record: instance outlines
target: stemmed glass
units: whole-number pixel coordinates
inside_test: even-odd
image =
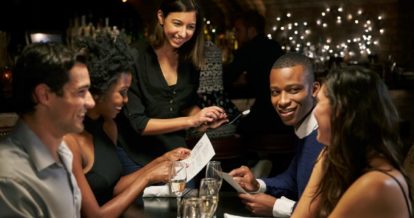
[[[222,183],[222,177],[218,174],[222,172],[221,163],[218,161],[210,161],[207,165],[205,174],[205,178],[213,178],[217,180],[218,188],[218,190],[220,190]]]
[[[218,194],[219,190],[218,186],[218,182],[216,179],[212,178],[203,178],[201,181],[199,191],[199,197],[201,200],[201,216],[204,218],[209,218],[213,217],[218,205]]]
[[[182,162],[178,161],[174,161],[172,164],[171,169],[171,175],[169,184],[170,192],[177,196],[177,217],[181,217],[180,210],[181,212],[181,197],[185,189],[187,176],[186,168],[186,164]]]
[[[201,202],[200,198],[196,197],[189,197],[191,198],[184,199],[183,202],[183,218],[200,218],[201,216]]]

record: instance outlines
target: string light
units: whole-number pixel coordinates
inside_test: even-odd
[[[298,18],[288,11],[284,16],[277,16],[276,20],[278,24],[273,26],[271,35],[282,44],[285,51],[296,51],[304,53],[309,56],[321,61],[328,61],[330,57],[355,58],[365,57],[375,53],[380,43],[379,38],[385,34],[385,30],[378,21],[385,19],[383,14],[377,15],[373,17],[362,8],[345,10],[341,5],[335,9],[335,7],[328,7],[322,8],[318,16],[313,22],[312,18]],[[335,35],[327,36],[325,33],[332,33]],[[337,28],[340,28],[346,31],[338,31]]]
[[[314,59],[322,62],[327,61],[332,57],[351,58],[359,58],[374,54],[380,44],[380,39],[386,32],[385,28],[381,25],[384,18],[384,14],[373,15],[366,11],[362,8],[358,8],[353,10],[340,6],[338,7],[327,7],[321,8],[319,12],[316,12],[317,16],[312,19],[311,17],[299,17],[295,14],[291,12],[286,12],[277,16],[272,19],[273,23],[270,30],[266,35],[270,39],[274,38],[282,44],[282,49],[286,51],[294,51],[301,52]],[[217,29],[208,19],[204,19],[204,33],[209,37],[217,35]],[[326,33],[333,33],[329,37]]]

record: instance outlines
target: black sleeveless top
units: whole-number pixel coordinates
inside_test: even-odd
[[[405,200],[407,208],[409,215],[410,218],[413,217],[412,213],[412,209],[409,202],[410,201],[409,197],[407,197],[407,194],[406,194],[402,185],[399,181],[399,180],[389,173],[383,170],[378,169],[374,169],[371,171],[375,171],[380,172],[389,176],[390,177],[397,183],[401,190]],[[409,192],[408,196],[412,197],[411,196],[411,194]]]
[[[116,184],[120,178],[122,174],[122,166],[120,161],[117,155],[117,147],[106,134],[103,129],[103,121],[104,121],[102,117],[97,120],[93,120],[86,116],[85,117],[84,124],[85,130],[91,134],[93,138],[94,152],[94,162],[92,167],[90,171],[85,175],[92,190],[99,204],[102,205],[108,201],[113,198],[113,190]]]

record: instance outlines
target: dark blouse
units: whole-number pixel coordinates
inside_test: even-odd
[[[124,108],[123,115],[118,116],[117,122],[120,124],[120,132],[125,143],[122,144],[136,162],[143,164],[160,155],[174,148],[181,146],[186,146],[185,139],[185,131],[180,131],[164,134],[152,136],[141,136],[150,118],[159,118],[164,119],[184,116],[183,111],[197,104],[197,92],[199,75],[191,63],[185,62],[180,62],[178,69],[178,74],[177,83],[169,87],[164,77],[159,64],[156,53],[148,43],[141,43],[136,46],[137,50],[136,55],[136,66],[133,75],[132,84],[128,93],[129,100],[127,104]],[[134,131],[130,131],[131,126]],[[139,141],[139,147],[136,145]]]
[[[85,130],[90,133],[93,137],[94,151],[94,162],[91,170],[85,175],[92,190],[99,204],[102,205],[108,201],[113,198],[113,190],[116,184],[120,178],[122,174],[122,168],[121,163],[117,155],[117,148],[111,140],[106,134],[103,129],[103,118],[99,118],[98,120],[93,120],[86,116],[84,122]]]

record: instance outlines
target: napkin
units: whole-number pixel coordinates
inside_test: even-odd
[[[265,218],[263,217],[258,217],[244,216],[234,215],[226,213],[224,213],[224,218]]]
[[[168,185],[168,184],[164,185],[162,185],[152,186],[146,187],[143,192],[143,197],[176,197],[172,192],[171,194]]]

